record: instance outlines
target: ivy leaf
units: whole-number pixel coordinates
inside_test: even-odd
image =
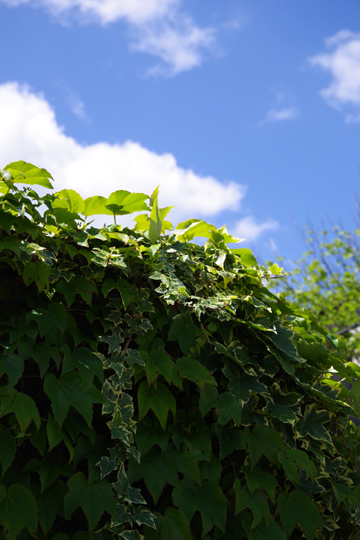
[[[309,458],[308,454],[304,451],[293,449],[286,449],[285,451],[281,450],[278,454],[278,458],[283,467],[284,470],[287,475],[299,485],[298,469],[303,469],[310,477],[313,481],[316,473],[316,468],[313,462]]]
[[[9,389],[16,385],[22,374],[24,369],[24,363],[22,358],[15,354],[8,354],[10,355],[0,357],[0,378],[5,372],[8,377]]]
[[[56,198],[52,203],[52,208],[63,208],[67,209],[71,213],[84,213],[85,205],[83,200],[79,194],[75,190],[69,189],[64,189],[54,194]]]
[[[158,448],[154,447],[141,458],[141,465],[133,458],[129,458],[128,478],[131,483],[143,478],[148,489],[153,499],[155,504],[157,504],[159,498],[166,484],[167,483],[174,486],[178,486],[179,484],[177,469],[173,460],[168,452],[161,453]]]
[[[246,532],[249,540],[286,540],[286,536],[284,532],[279,525],[275,520],[271,514],[269,517],[269,521],[268,525],[263,519],[254,529],[251,529],[251,516],[247,515],[242,522],[242,526]]]
[[[106,404],[107,402],[98,389],[86,379],[78,371],[72,371],[60,376],[57,380],[54,375],[50,373],[46,374],[44,381],[44,390],[50,399],[54,416],[61,428],[71,405],[85,418],[85,420],[91,428],[92,414],[92,403],[99,403]]]
[[[322,525],[322,520],[316,505],[305,493],[296,490],[291,492],[289,496],[282,494],[279,495],[277,501],[281,519],[286,535],[289,536],[297,523],[298,523],[305,533],[309,540],[313,540],[315,536],[316,527]]]
[[[286,394],[282,394],[279,390],[275,389],[271,391],[271,397],[264,396],[267,403],[266,407],[264,408],[264,412],[269,412],[273,416],[277,418],[284,423],[289,423],[293,424],[296,419],[296,415],[289,407],[295,406],[303,397],[303,396],[297,393],[291,392]]]
[[[256,424],[249,436],[248,430],[245,437],[252,465],[253,468],[261,457],[264,454],[270,461],[278,464],[277,452],[284,449],[284,444],[280,436],[273,428],[260,424]]]
[[[148,510],[143,508],[140,512],[136,512],[132,515],[132,519],[139,525],[146,525],[156,530],[156,527],[154,519],[155,516]]]
[[[265,490],[268,494],[273,503],[275,504],[275,491],[277,486],[278,488],[278,483],[274,475],[267,472],[262,472],[260,468],[256,466],[253,470],[248,470],[244,467],[242,469],[246,476],[247,482],[247,486],[251,495],[259,488]]]
[[[113,328],[112,327],[112,332],[111,336],[109,336],[99,337],[99,341],[103,342],[108,344],[108,354],[110,355],[114,353],[121,352],[121,345],[124,341],[124,340],[121,335],[122,333],[122,329],[117,327]]]
[[[233,395],[225,392],[220,394],[216,403],[216,407],[219,412],[219,423],[224,425],[228,423],[231,418],[234,422],[235,426],[239,426],[241,419],[241,406],[237,398]]]
[[[144,540],[145,538],[145,537],[135,530],[131,530],[133,531],[125,531],[120,533],[119,536],[124,540]]]
[[[228,387],[230,392],[235,396],[245,403],[249,400],[250,396],[250,391],[257,393],[269,393],[268,388],[258,381],[257,377],[250,376],[246,374],[241,373],[241,370],[235,366],[226,365],[223,371],[224,374],[229,380],[230,378]]]
[[[67,490],[65,485],[61,480],[57,480],[37,498],[37,503],[39,510],[39,523],[45,535],[48,533],[52,526],[56,516],[63,517],[64,514],[63,509],[63,503]]]
[[[68,479],[67,486],[69,490],[64,499],[64,503],[65,519],[69,519],[73,512],[80,507],[85,514],[91,531],[94,529],[105,510],[114,516],[116,509],[116,503],[111,486],[106,480],[96,481],[89,485],[85,476],[82,472],[79,472]]]
[[[88,198],[84,200],[84,208],[81,213],[87,217],[94,215],[109,215],[113,213],[104,206],[107,202],[107,198],[100,196],[94,196]]]
[[[105,206],[108,207],[112,205],[116,205],[117,209],[116,210],[116,215],[123,215],[144,210],[149,210],[149,207],[145,204],[145,200],[149,199],[148,195],[141,193],[132,193],[128,191],[124,190],[119,190],[112,193],[107,200]]]
[[[63,333],[67,325],[67,313],[64,305],[58,302],[51,302],[47,311],[42,308],[38,308],[34,309],[26,315],[26,322],[28,323],[33,320],[37,322],[39,329],[40,337],[43,337],[49,330],[53,325],[57,326]]]
[[[162,430],[160,425],[158,421],[154,418],[154,424],[149,417],[145,416],[137,425],[136,440],[136,445],[143,457],[148,451],[151,448],[157,444],[164,453],[166,449],[168,444],[169,437],[169,433]]]
[[[1,442],[0,449],[0,461],[2,468],[2,477],[5,472],[11,465],[14,459],[16,451],[17,446],[15,438],[11,434],[9,430],[4,426],[0,425],[0,438]]]
[[[189,522],[185,514],[179,510],[172,508],[167,508],[164,513],[164,516],[155,511],[156,521],[156,530],[150,530],[146,532],[146,540],[193,540],[193,537],[190,528]]]
[[[167,382],[170,384],[172,380],[174,365],[174,363],[166,352],[159,349],[156,349],[151,351],[149,355],[145,360],[146,377],[147,377],[148,384],[150,387],[160,374],[163,375]]]
[[[41,261],[34,262],[30,262],[25,265],[23,273],[23,279],[26,286],[28,286],[33,282],[35,282],[40,293],[46,286],[47,290],[49,287],[49,280],[52,270],[51,268],[52,267]]]
[[[295,346],[292,341],[294,334],[295,333],[286,327],[281,325],[277,320],[274,324],[276,329],[276,333],[271,332],[267,336],[278,348],[290,357],[300,362],[300,358],[299,357]]]
[[[74,451],[71,441],[64,429],[61,429],[57,422],[49,412],[48,416],[48,420],[46,428],[47,435],[49,446],[49,452],[55,447],[63,440],[69,451],[71,461],[73,459]]]
[[[22,529],[26,527],[31,535],[35,534],[37,530],[38,518],[38,509],[35,498],[27,488],[21,485],[16,484],[12,484],[6,492],[6,487],[0,484],[0,523],[7,532],[7,539],[15,540]]]
[[[53,187],[48,179],[53,179],[50,173],[45,169],[37,167],[31,164],[24,161],[19,161],[17,162],[13,162],[7,165],[3,170],[9,171],[13,179],[14,183],[20,183],[30,185],[34,185],[36,184],[49,189],[53,189]]]
[[[240,263],[249,268],[252,267],[258,268],[258,264],[256,259],[249,248],[234,248],[230,250],[234,254],[240,257],[241,261],[242,262]]]
[[[203,417],[211,409],[216,408],[217,405],[218,391],[216,387],[212,385],[206,384],[203,390],[200,394],[199,403],[199,409]]]
[[[150,389],[145,381],[140,384],[138,391],[139,419],[140,421],[147,413],[151,409],[154,411],[163,429],[165,430],[168,412],[170,409],[174,417],[176,412],[176,402],[174,397],[168,388],[161,383],[157,383],[157,389],[153,385]]]
[[[20,392],[18,392],[14,389],[8,389],[4,386],[0,388],[0,402],[1,404],[0,417],[4,416],[12,412],[14,413],[19,423],[22,433],[23,431],[24,434],[32,419],[39,430],[41,422],[39,412],[32,398]]]
[[[192,358],[185,357],[177,359],[176,364],[179,373],[181,378],[186,378],[194,382],[198,385],[200,389],[204,389],[205,384],[217,385],[215,378],[211,374],[200,362]]]
[[[100,467],[100,480],[115,470],[119,467],[119,462],[115,459],[111,459],[107,456],[102,456],[100,460],[96,465],[96,466]]]
[[[267,524],[269,523],[269,518],[270,514],[269,507],[266,501],[265,501],[262,493],[258,491],[251,496],[246,486],[241,487],[240,481],[237,477],[235,480],[234,487],[236,497],[235,516],[240,512],[246,508],[250,508],[252,512],[253,516],[253,521],[251,527],[252,530],[257,526],[263,517],[264,517]]]
[[[168,336],[168,341],[179,341],[180,348],[185,355],[188,352],[189,348],[196,344],[195,334],[196,335],[198,328],[195,324],[187,322],[184,316],[180,314],[174,317]]]
[[[127,512],[127,507],[123,505],[119,504],[117,504],[116,509],[116,516],[113,521],[112,521],[110,526],[111,528],[120,526],[124,523],[128,522],[128,523],[132,524],[131,516],[129,512]]]
[[[306,437],[306,435],[309,435],[315,439],[318,440],[324,441],[332,445],[332,441],[328,431],[325,429],[323,424],[328,422],[330,420],[330,416],[328,412],[324,410],[319,411],[315,409],[315,404],[307,405],[305,409],[304,417],[297,422],[296,426],[296,430],[300,437]]]
[[[191,479],[183,479],[180,483],[180,489],[175,488],[172,495],[174,504],[184,513],[190,522],[195,512],[198,511],[201,515],[203,526],[203,537],[215,525],[225,532],[226,514],[226,499],[220,487],[211,483],[206,479],[202,485],[196,485]]]
[[[228,428],[224,426],[218,425],[217,427],[217,431],[220,447],[220,454],[219,456],[221,460],[226,456],[231,454],[235,450],[241,450],[245,449],[244,435],[240,429],[233,429],[232,427]]]

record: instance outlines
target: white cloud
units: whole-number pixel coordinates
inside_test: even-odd
[[[175,223],[191,217],[201,217],[208,219],[225,210],[232,211],[239,210],[240,204],[245,195],[246,187],[232,182],[222,182],[210,176],[202,177],[189,170],[185,170],[178,165],[174,156],[170,154],[157,154],[132,141],[112,145],[106,142],[83,146],[64,133],[64,129],[57,124],[55,115],[49,104],[42,95],[34,94],[27,86],[20,86],[16,83],[7,83],[0,86],[0,116],[3,128],[0,130],[1,168],[11,161],[24,160],[49,170],[55,179],[54,186],[56,191],[66,188],[76,189],[83,197],[98,195],[108,196],[112,191],[122,189],[150,194],[160,183],[160,206],[176,205],[169,216]]]
[[[61,21],[68,21],[75,17],[83,23],[96,23],[104,25],[122,20],[128,24],[132,38],[131,49],[156,56],[162,60],[163,64],[155,66],[148,72],[153,75],[159,75],[172,76],[200,65],[204,58],[204,52],[214,50],[216,41],[214,28],[201,28],[195,24],[191,17],[180,10],[181,0],[0,0],[0,2],[10,7],[17,7],[23,5],[28,5],[34,8],[44,8],[54,17]]]
[[[318,67],[330,73],[332,78],[329,86],[319,92],[331,107],[341,108],[345,105],[349,105],[355,107],[357,111],[360,106],[360,33],[355,33],[348,30],[342,30],[325,41],[326,46],[330,52],[319,54],[308,59],[311,66]],[[350,122],[359,121],[359,113],[347,115],[346,121]]]
[[[201,64],[204,55],[203,52],[212,48],[215,44],[215,29],[211,28],[200,28],[195,25],[190,17],[183,15],[171,20],[162,21],[157,24],[154,23],[143,26],[137,31],[137,39],[132,45],[133,49],[151,54],[160,57],[164,63],[163,65],[156,65],[148,72],[152,75],[160,74],[172,76],[184,71],[189,70]]]
[[[266,117],[262,121],[258,123],[258,126],[261,126],[267,123],[282,122],[282,121],[291,120],[295,119],[299,114],[297,108],[293,107],[287,107],[289,108],[274,109],[270,109],[266,115]]]
[[[279,223],[274,220],[275,219],[270,218],[266,221],[262,223],[257,223],[253,216],[247,216],[236,222],[234,234],[239,237],[243,238],[248,241],[255,241],[261,235],[266,231],[275,230],[279,228]]]

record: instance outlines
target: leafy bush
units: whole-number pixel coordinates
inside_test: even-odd
[[[327,336],[313,314],[270,292],[261,282],[272,274],[282,275],[279,267],[260,268],[248,249],[229,249],[227,243],[235,241],[224,228],[218,229],[200,220],[191,220],[164,234],[172,225],[164,221],[169,209],[158,209],[157,189],[151,197],[118,190],[108,198],[94,197],[84,200],[71,189],[40,197],[30,188],[17,189],[18,182],[51,187],[49,172],[19,161],[1,170],[0,249],[1,294],[0,419],[0,518],[2,539],[103,540],[113,538],[128,540],[212,540],[356,539],[360,533],[359,431],[346,417],[359,413],[345,386],[329,377],[333,371],[345,380],[360,376],[359,366],[343,361],[336,339]],[[86,225],[87,217],[96,214],[122,215],[143,210],[148,212],[137,217],[135,230],[123,229],[116,224],[100,229]],[[190,242],[199,235],[208,239],[204,247]]]

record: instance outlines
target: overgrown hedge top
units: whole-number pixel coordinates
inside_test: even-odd
[[[71,189],[40,197],[31,189],[17,189],[16,182],[51,186],[49,172],[19,161],[0,171],[0,288],[0,336],[2,348],[0,355],[0,525],[0,539],[87,540],[95,539],[154,540],[214,540],[357,539],[360,533],[359,442],[358,429],[347,419],[351,413],[359,417],[358,382],[351,392],[330,377],[332,373],[351,382],[360,375],[357,365],[345,362],[337,339],[325,333],[311,313],[269,292],[262,282],[282,273],[278,267],[260,268],[249,249],[230,249],[226,244],[236,241],[226,231],[194,219],[173,228],[165,219],[169,209],[158,209],[156,189],[151,197],[118,190],[108,198],[94,197],[84,200]],[[97,214],[121,215],[142,211],[133,231],[114,224],[100,229],[85,224],[88,217]],[[208,239],[204,247],[190,242],[197,235]]]

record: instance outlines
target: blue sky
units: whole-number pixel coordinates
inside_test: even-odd
[[[54,189],[75,188],[83,197],[99,194],[106,196],[117,189],[150,193],[160,183],[160,206],[176,205],[169,217],[174,224],[193,216],[220,226],[225,223],[231,233],[246,239],[242,246],[251,248],[264,261],[271,257],[274,249],[288,260],[298,259],[306,248],[292,220],[302,225],[309,219],[317,227],[327,218],[352,229],[356,195],[360,197],[360,5],[358,0],[220,0],[19,0],[0,0],[1,39],[0,70],[0,167],[20,158],[48,169],[55,178]]]

